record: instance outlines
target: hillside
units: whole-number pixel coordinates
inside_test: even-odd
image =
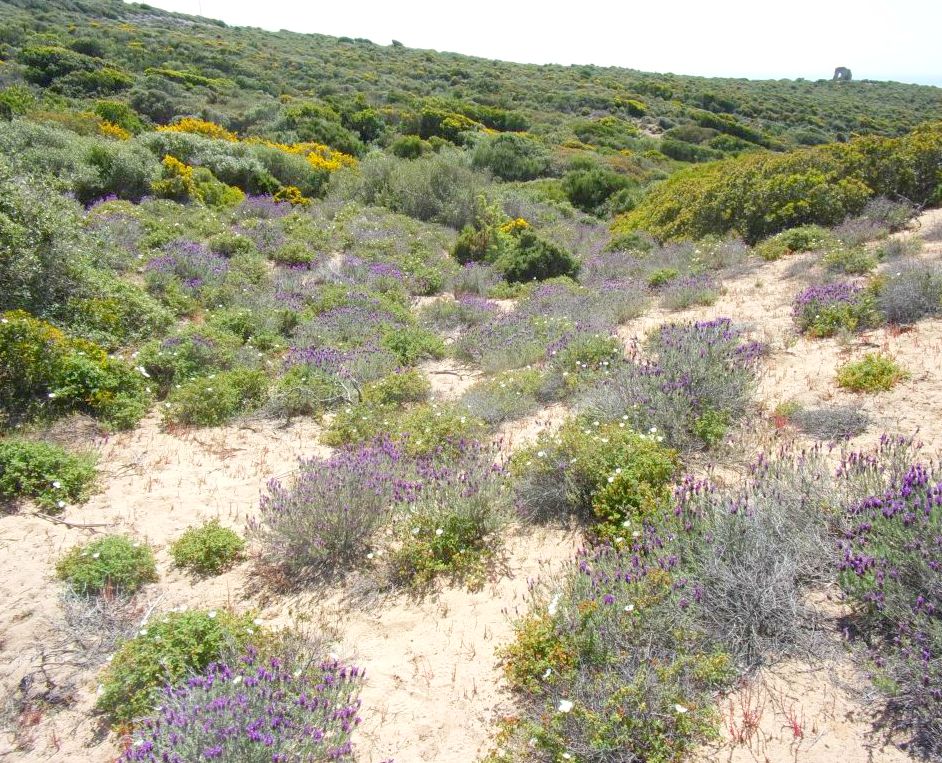
[[[525,66],[348,39],[241,28],[109,0],[0,2],[0,592],[0,755],[4,760],[433,763],[883,762],[942,759],[942,89],[892,83],[719,80],[591,67]]]

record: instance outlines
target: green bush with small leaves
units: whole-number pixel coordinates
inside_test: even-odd
[[[67,503],[80,503],[87,499],[96,478],[95,457],[91,453],[75,454],[51,443],[16,439],[0,440],[0,501],[15,501],[26,498],[32,499],[46,512],[54,513],[63,510]]]
[[[176,566],[201,575],[214,575],[224,571],[241,559],[246,545],[244,540],[234,531],[221,525],[218,520],[214,519],[198,527],[190,527],[169,548]]]
[[[411,366],[421,360],[430,358],[439,359],[445,356],[445,348],[443,339],[425,328],[414,326],[397,328],[386,333],[381,340],[381,345],[395,354],[401,364],[405,366]]]
[[[255,626],[250,615],[237,615],[222,611],[201,611],[193,610],[157,615],[143,626],[135,637],[123,643],[116,653],[103,674],[96,709],[106,714],[113,723],[124,726],[150,713],[156,706],[163,688],[168,684],[175,684],[192,674],[202,672],[210,663],[240,652],[245,645],[265,638],[265,632]]]
[[[158,580],[153,552],[147,544],[121,535],[114,535],[97,539],[86,545],[74,547],[56,563],[57,578],[64,581],[79,595],[96,595],[104,593],[115,593],[121,595],[131,595],[145,584]]]
[[[431,385],[426,375],[415,369],[402,369],[374,382],[365,385],[362,391],[362,398],[364,403],[371,403],[381,406],[425,402],[431,391]]]
[[[264,371],[242,368],[191,379],[172,391],[167,400],[164,411],[165,420],[177,424],[203,426],[221,425],[242,414],[248,414],[258,409],[267,398],[270,380]]]
[[[838,369],[837,378],[838,386],[853,392],[864,393],[873,393],[887,391],[891,389],[900,381],[908,377],[908,373],[889,356],[881,353],[867,353],[861,360],[845,364]]]
[[[759,243],[754,250],[765,260],[776,260],[784,256],[798,253],[814,251],[829,251],[840,244],[834,235],[825,228],[817,225],[805,225],[783,231]]]

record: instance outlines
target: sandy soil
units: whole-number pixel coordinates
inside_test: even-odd
[[[503,568],[478,592],[449,588],[419,602],[399,594],[359,601],[347,590],[319,590],[279,596],[257,586],[250,561],[217,578],[197,582],[172,568],[166,546],[188,526],[214,517],[240,531],[255,509],[267,479],[291,475],[299,457],[325,454],[316,424],[300,420],[284,427],[269,421],[191,432],[164,432],[155,413],[133,432],[87,442],[100,453],[101,490],[86,506],[69,508],[62,517],[85,528],[58,524],[25,511],[0,517],[0,645],[0,694],[11,700],[42,683],[42,664],[68,707],[19,718],[19,735],[0,735],[0,760],[105,762],[114,759],[117,742],[89,721],[97,684],[95,668],[55,665],[56,624],[62,621],[53,566],[63,551],[102,532],[131,532],[156,546],[161,580],[143,592],[142,612],[153,604],[157,613],[180,605],[254,610],[265,625],[298,625],[329,635],[335,652],[366,667],[368,679],[363,695],[365,721],[357,740],[363,760],[372,763],[395,757],[396,763],[472,761],[486,748],[497,718],[513,713],[494,650],[511,639],[513,618],[525,610],[530,581],[551,574],[572,557],[581,539],[563,530],[518,531],[509,538]],[[858,443],[870,443],[882,432],[918,433],[931,452],[942,452],[942,320],[925,321],[903,334],[883,329],[850,339],[808,340],[795,335],[789,305],[809,273],[800,256],[766,264],[726,282],[726,293],[711,307],[672,313],[655,310],[621,328],[620,335],[628,344],[665,321],[730,316],[771,346],[757,395],[766,415],[780,402],[853,404],[870,414],[874,423]],[[697,761],[804,761],[808,763],[909,760],[897,747],[881,745],[871,734],[874,706],[867,683],[840,652],[823,667],[792,662],[774,667],[718,702],[725,717],[722,742],[697,754]],[[834,379],[838,365],[874,348],[889,351],[910,371],[910,378],[889,393],[859,397],[838,391]],[[504,424],[497,435],[506,451],[533,440],[541,430],[558,426],[569,413],[563,406],[552,406],[520,421]],[[423,365],[438,400],[457,399],[480,375],[448,360]],[[922,216],[920,233],[942,223],[942,210]],[[761,716],[752,733],[743,736],[744,714]],[[942,257],[942,242],[926,244],[922,257]]]

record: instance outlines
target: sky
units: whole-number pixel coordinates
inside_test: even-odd
[[[524,63],[590,64],[683,74],[753,78],[830,78],[836,66],[850,67],[855,79],[893,80],[942,86],[942,0],[898,0],[894,2],[807,0],[678,0],[549,2],[478,0],[451,3],[408,0],[373,2],[293,0],[147,0],[150,5],[163,9],[220,19],[231,25],[364,38],[386,45],[395,39],[408,46]]]

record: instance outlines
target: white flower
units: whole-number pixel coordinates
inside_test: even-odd
[[[546,452],[542,450],[538,451],[537,455],[539,458],[543,458],[546,456]]]
[[[632,532],[632,537],[636,539],[641,536],[641,532],[636,530]]]
[[[437,528],[434,535],[439,536],[443,535],[444,531],[443,528]]]
[[[215,610],[210,610],[207,614],[207,615],[210,619],[214,619],[217,615],[217,611]]]
[[[367,559],[371,560],[374,558],[374,554],[372,552],[367,554]]]
[[[65,508],[66,504],[64,501],[60,500],[57,503],[57,507],[61,509],[64,508]]]
[[[571,754],[567,753],[562,753],[561,757],[565,760],[571,760],[572,758]]]
[[[138,366],[137,369],[141,375],[145,377],[146,378],[151,378],[150,374],[147,372],[144,366]]]
[[[51,483],[53,488],[58,489],[62,486],[60,481],[56,480],[55,480]]]
[[[49,392],[48,394],[48,398],[53,399],[56,397],[55,393],[53,392]]]
[[[414,527],[412,530],[412,534],[415,535],[417,535],[420,531],[420,529],[418,527]]]
[[[679,704],[675,704],[674,707],[675,712],[679,714],[685,714],[689,711],[688,708],[684,707],[685,706]]]
[[[610,476],[606,479],[608,479],[608,483],[614,483],[615,479],[615,477],[614,476]]]
[[[626,613],[630,613],[634,610],[634,606],[633,604],[629,604],[625,606],[624,610]]]
[[[548,606],[548,613],[550,616],[554,616],[558,610],[558,606],[560,597],[560,594],[556,593],[552,598]]]
[[[558,706],[558,711],[564,713],[569,713],[573,708],[574,704],[571,700],[561,699]]]
[[[92,554],[92,556],[94,559],[98,559],[100,556],[100,552],[96,552]]]
[[[552,673],[552,668],[547,668],[542,677],[543,679],[544,680],[548,679]]]
[[[652,426],[649,430],[649,433],[652,434],[656,434],[658,430],[657,429],[657,428]]]
[[[263,621],[259,618],[255,618],[253,621],[253,625],[259,626],[263,625]]]
[[[237,675],[233,678],[232,683],[237,684],[239,684],[242,680],[242,676]]]
[[[139,635],[144,636],[146,636],[148,632],[146,628],[139,630]]]

